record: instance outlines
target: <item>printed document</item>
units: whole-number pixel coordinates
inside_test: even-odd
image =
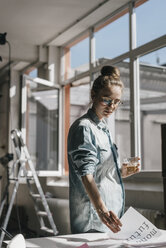
[[[130,207],[126,212],[121,219],[122,224],[121,231],[117,233],[114,233],[110,231],[108,234],[109,237],[113,239],[118,239],[123,240],[123,244],[124,244],[128,247],[155,247],[163,245],[166,245],[166,231],[158,229],[147,219],[134,209],[134,208]]]

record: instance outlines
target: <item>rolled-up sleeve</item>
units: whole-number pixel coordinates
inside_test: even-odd
[[[96,170],[96,165],[98,164],[99,160],[97,157],[97,149],[95,145],[95,139],[90,128],[85,126],[77,126],[77,128],[70,133],[68,139],[68,156],[70,156],[71,161],[76,173],[82,176],[89,174],[94,174]]]

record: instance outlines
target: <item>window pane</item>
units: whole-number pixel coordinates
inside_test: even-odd
[[[28,75],[32,78],[33,78],[37,77],[38,73],[38,69],[36,68],[31,71],[30,72]]]
[[[124,62],[124,61],[114,65],[117,66],[120,70],[121,79],[124,85],[124,88],[122,96],[122,100],[123,104],[119,106],[115,113],[115,141],[117,145],[119,151],[120,161],[121,161],[125,158],[130,157],[130,90],[129,85],[130,87],[129,74],[129,62]]]
[[[89,69],[89,38],[87,38],[83,40],[75,45],[71,47],[70,52],[70,64],[71,70],[69,74],[69,78],[73,77],[76,74],[78,74],[85,71]]]
[[[126,14],[125,15],[119,18],[115,21],[106,26],[97,32],[95,33],[96,43],[96,59],[103,58],[113,58],[128,51],[129,51],[129,20],[129,16],[130,15]]]
[[[161,170],[161,124],[166,122],[166,67],[159,65],[154,65],[156,57],[156,53],[161,55],[166,48],[157,51],[149,54],[140,58],[140,94],[141,100],[140,98],[141,104],[141,125],[142,129],[141,133],[142,145],[142,162],[144,170]]]
[[[157,66],[160,65],[158,66],[162,65],[165,66],[166,64],[166,49],[165,47],[161,49],[153,52],[142,57],[140,57],[140,62],[143,63],[148,64],[152,66],[153,65]]]
[[[165,16],[166,6],[166,1],[164,0],[150,0],[136,8],[137,28],[137,45],[139,46],[159,37],[166,34],[166,20]]]
[[[59,100],[59,90],[44,90],[38,91],[38,85],[32,81],[28,80],[28,83],[26,84],[27,90],[27,98],[26,119],[26,123],[24,128],[26,129],[26,143],[33,162],[37,170],[44,171],[58,171],[58,132],[59,108],[58,104]]]
[[[90,82],[89,76],[78,81],[73,83],[73,87],[70,88],[70,124],[71,124],[78,118],[87,112],[87,111],[90,106],[90,87],[89,80]]]

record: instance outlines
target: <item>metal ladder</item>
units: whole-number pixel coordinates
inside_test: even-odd
[[[2,229],[6,230],[12,209],[14,202],[18,189],[20,181],[20,180],[23,176],[26,177],[27,184],[29,191],[31,197],[32,197],[34,204],[34,208],[40,224],[40,229],[46,232],[57,236],[58,232],[51,213],[46,199],[44,194],[37,174],[27,148],[25,144],[24,143],[22,136],[21,131],[15,129],[11,131],[11,138],[13,142],[16,154],[17,160],[14,166],[18,165],[18,172],[10,202],[4,222],[2,226]],[[38,192],[37,194],[33,192],[31,185],[31,180],[33,180],[36,186],[36,188]],[[2,232],[0,238],[0,248],[1,246],[6,232]],[[46,219],[47,219],[50,226],[50,228],[45,226]],[[41,204],[43,205],[44,211],[40,210],[40,208]],[[30,172],[33,174],[30,176],[28,176],[28,172]],[[26,169],[27,165],[29,168],[29,170]]]

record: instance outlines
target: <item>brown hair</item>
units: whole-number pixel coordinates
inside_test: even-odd
[[[122,81],[120,79],[120,72],[118,68],[117,67],[109,66],[103,66],[101,70],[101,75],[96,78],[94,82],[91,91],[91,95],[93,91],[93,94],[97,95],[101,89],[102,89],[110,85],[116,85],[120,87],[123,91],[124,86]]]

